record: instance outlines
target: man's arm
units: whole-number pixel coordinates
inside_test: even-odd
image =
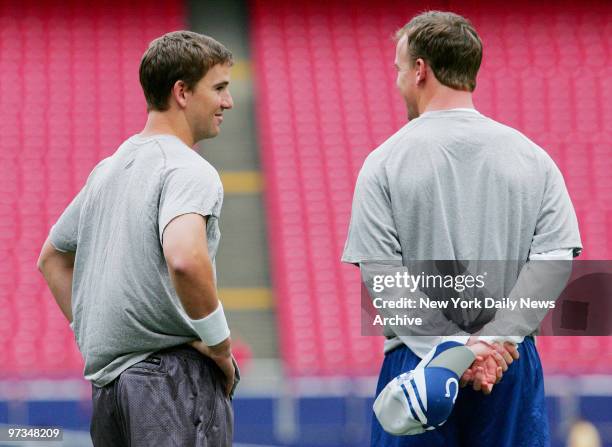
[[[86,185],[75,197],[61,215],[56,223],[51,229],[49,235],[42,248],[37,264],[64,316],[72,323],[73,318],[71,306],[72,300],[72,285],[75,254],[77,249],[79,221],[86,190]]]
[[[42,248],[37,264],[38,269],[43,275],[60,309],[69,322],[72,322],[72,312],[71,305],[72,287],[75,253],[70,251],[64,252],[58,251],[47,238]]]
[[[217,296],[212,264],[209,256],[206,237],[206,218],[194,213],[179,216],[172,220],[166,227],[163,233],[163,251],[173,285],[182,304],[203,342],[194,342],[192,346],[215,361],[227,378],[227,393],[230,394],[235,378],[235,370],[232,361],[231,340],[227,334],[221,341],[210,337],[216,337],[215,328],[221,323],[227,328],[223,311]]]
[[[566,284],[571,272],[571,264],[573,257],[573,249],[558,249],[543,253],[531,253],[528,262],[524,265],[510,294],[511,299],[518,300],[522,297],[530,297],[540,300],[557,299]],[[548,312],[548,308],[543,309],[517,310],[499,310],[492,321],[485,325],[479,333],[471,337],[468,344],[480,341],[498,347],[503,343],[506,348],[506,352],[497,350],[507,359],[510,354],[513,360],[518,360],[519,354],[515,344],[521,343],[526,335],[530,334],[538,328],[541,322]],[[462,386],[472,380],[475,370],[474,366],[483,366],[485,362],[476,362],[462,375]]]
[[[546,253],[530,255],[529,260],[523,267],[512,290],[509,295],[510,300],[517,302],[522,298],[529,298],[534,301],[545,303],[555,300],[561,295],[572,273],[572,249],[558,249]],[[533,309],[523,309],[519,306],[516,310],[503,309],[497,312],[494,319],[485,325],[478,334],[484,339],[490,341],[512,341],[516,343],[522,342],[524,337],[533,333],[538,327],[549,311],[549,307],[545,306]]]
[[[219,302],[217,296],[212,264],[209,257],[206,236],[206,219],[197,214],[185,214],[174,219],[166,227],[163,237],[163,252],[174,287],[188,316],[193,320],[202,319],[217,309]]]

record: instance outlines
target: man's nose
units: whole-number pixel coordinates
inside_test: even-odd
[[[228,89],[227,93],[223,99],[222,106],[225,109],[231,109],[233,106],[233,99]]]

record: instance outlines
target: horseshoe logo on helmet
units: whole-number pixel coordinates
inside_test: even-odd
[[[450,387],[453,382],[455,385],[455,391],[454,395],[452,399],[453,400],[453,404],[455,404],[459,389],[459,385],[457,379],[451,377],[447,380],[446,385],[446,392],[445,397],[448,398],[451,396]]]

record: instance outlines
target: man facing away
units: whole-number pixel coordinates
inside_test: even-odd
[[[580,253],[581,244],[576,217],[560,172],[549,156],[539,147],[517,131],[487,118],[474,109],[472,95],[482,57],[482,42],[470,22],[457,14],[431,11],[416,16],[398,32],[396,51],[397,86],[406,103],[410,122],[369,155],[360,172],[355,189],[350,226],[342,261],[360,265],[363,273],[369,265],[407,266],[414,260],[507,260],[511,286],[503,291],[508,296],[519,282],[528,285],[538,280],[530,277],[529,261],[536,259],[570,259]],[[532,336],[519,336],[493,331],[494,339],[475,336],[461,326],[464,322],[449,320],[456,328],[454,340],[471,345],[481,344],[491,348],[487,361],[476,364],[463,376],[463,383],[473,381],[472,387],[462,389],[450,417],[443,426],[416,436],[394,436],[385,432],[374,417],[370,444],[377,447],[456,446],[537,447],[549,445],[549,438],[541,364]],[[429,333],[416,336],[396,334],[386,330],[385,357],[378,383],[377,394],[398,374],[412,370],[431,349],[448,338]],[[495,362],[505,370],[501,382],[495,373]],[[486,321],[481,333],[486,333],[491,321]],[[517,348],[521,359],[512,352]],[[476,370],[481,377],[474,381]]]
[[[152,41],[142,58],[139,73],[149,116],[142,132],[126,140],[113,155],[100,162],[91,173],[85,185],[52,228],[37,263],[65,317],[69,320],[85,362],[84,377],[93,383],[92,439],[95,446],[134,446],[167,445],[231,446],[234,419],[229,397],[235,384],[235,365],[231,352],[230,332],[216,290],[215,257],[220,237],[218,221],[223,199],[222,185],[217,171],[191,148],[197,141],[218,136],[225,111],[234,105],[228,88],[233,55],[222,45],[208,36],[178,30]]]

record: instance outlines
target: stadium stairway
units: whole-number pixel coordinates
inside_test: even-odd
[[[220,225],[222,239],[217,258],[217,268],[221,299],[227,312],[233,335],[248,348],[253,359],[274,359],[278,359],[276,322],[273,297],[271,292],[265,212],[263,200],[263,178],[260,172],[260,166],[254,107],[254,95],[251,70],[247,12],[243,0],[216,0],[204,2],[194,0],[187,3],[190,30],[213,36],[231,50],[235,60],[230,88],[234,101],[234,108],[227,112],[219,137],[201,142],[199,152],[219,170],[224,187],[225,195]]]

